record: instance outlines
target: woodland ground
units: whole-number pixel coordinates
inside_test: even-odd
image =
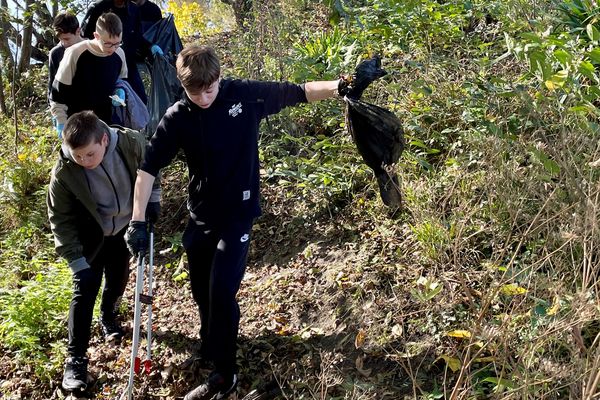
[[[343,383],[347,398],[397,399],[412,392],[412,384],[396,355],[389,354],[370,339],[369,329],[384,330],[395,337],[392,347],[400,346],[401,322],[408,310],[403,304],[410,303],[399,279],[411,280],[415,270],[393,255],[409,250],[403,242],[399,214],[394,214],[382,221],[366,220],[354,203],[341,208],[319,210],[306,219],[288,212],[297,205],[295,199],[287,198],[284,192],[266,187],[264,193],[264,214],[256,221],[246,275],[238,296],[242,313],[238,358],[240,366],[240,398],[254,387],[282,387],[280,398],[296,398],[293,390],[306,390],[318,399],[335,397],[335,387]],[[181,231],[187,218],[184,203],[185,186],[178,176],[165,176],[164,182],[169,196],[165,199],[162,220],[157,226],[157,235],[153,319],[154,344],[152,374],[136,378],[136,399],[179,399],[193,386],[203,380],[208,372],[192,361],[198,345],[199,316],[186,279],[181,279],[185,261],[180,248],[173,249],[170,243],[161,237],[163,233]],[[135,277],[132,273],[122,306],[127,335],[120,345],[106,344],[101,336],[99,325],[95,323],[89,353],[91,374],[97,378],[92,392],[98,399],[116,399],[127,385],[131,339],[132,303]],[[15,370],[9,356],[3,356],[0,365],[0,375],[4,377],[3,389],[14,394],[4,398],[62,399],[64,395],[58,388],[62,375],[56,375],[48,388],[26,377],[29,372]],[[444,370],[433,363],[428,369]],[[144,333],[146,313],[144,309],[142,327]],[[356,308],[356,299],[360,300],[360,309]],[[142,360],[145,343],[140,348]],[[424,379],[420,385],[431,386]]]

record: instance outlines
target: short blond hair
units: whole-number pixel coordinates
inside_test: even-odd
[[[210,46],[198,45],[193,45],[185,48],[179,54],[176,63],[177,76],[182,85],[185,89],[194,91],[198,90],[200,91],[206,89],[220,78],[220,62],[214,49]]]

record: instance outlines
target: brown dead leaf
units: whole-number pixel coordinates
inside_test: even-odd
[[[364,366],[364,356],[358,356],[355,362],[356,369],[358,370],[360,374],[366,377],[368,377],[371,375],[372,369],[365,369]]]
[[[360,330],[359,330],[355,338],[355,347],[358,349],[363,347],[366,339],[366,335],[364,331],[362,329]]]

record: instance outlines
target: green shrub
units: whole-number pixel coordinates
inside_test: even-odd
[[[45,270],[36,274],[33,279],[22,281],[22,285],[18,288],[3,289],[0,293],[0,339],[3,347],[9,351],[19,363],[32,365],[37,376],[44,379],[48,379],[57,371],[62,362],[65,349],[63,340],[66,335],[66,317],[70,301],[71,287],[71,272],[64,264],[53,263],[49,260],[44,260],[47,262]]]

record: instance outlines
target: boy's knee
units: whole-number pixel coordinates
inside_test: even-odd
[[[75,291],[84,294],[95,293],[94,289],[99,285],[97,274],[91,268],[87,268],[77,272],[73,276],[73,280]]]

